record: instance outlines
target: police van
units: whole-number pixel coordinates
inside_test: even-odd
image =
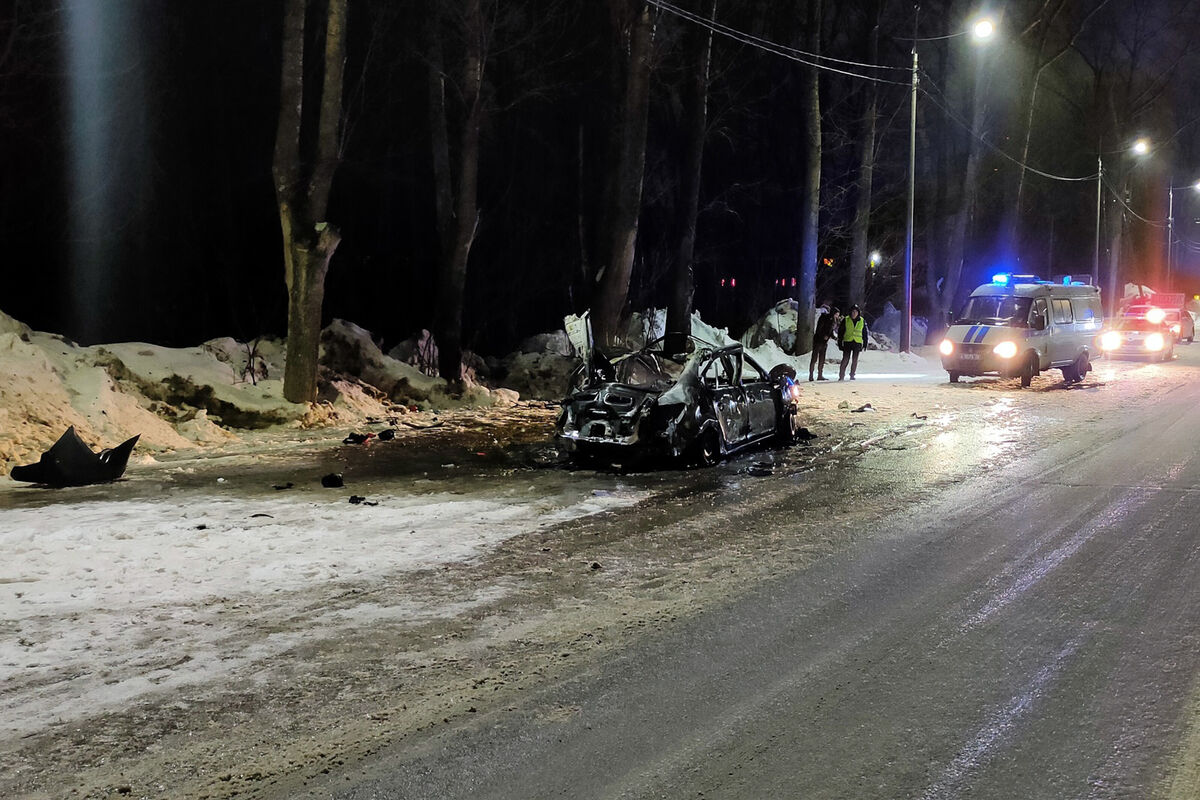
[[[1060,369],[1067,383],[1081,381],[1091,368],[1091,355],[1104,321],[1099,288],[1065,275],[1059,283],[1041,280],[1034,276],[1002,273],[994,276],[992,282],[975,288],[939,346],[943,366],[948,372],[950,382],[958,382],[960,376],[977,376],[989,374],[1020,378],[1022,387],[1028,387],[1036,374],[1049,369]]]

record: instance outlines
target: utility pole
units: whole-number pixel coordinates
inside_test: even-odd
[[[912,50],[912,63],[911,82],[908,181],[907,208],[903,290],[902,327],[900,333],[899,351],[904,352],[911,352],[913,256],[915,192],[915,147],[917,112],[918,64],[917,42],[914,21],[914,40]]]
[[[1098,154],[1097,158],[1098,168],[1097,178],[1096,209],[1095,242],[1092,282],[1094,286],[1099,286],[1099,275],[1101,228],[1102,188],[1103,174],[1103,166],[1102,155]]]

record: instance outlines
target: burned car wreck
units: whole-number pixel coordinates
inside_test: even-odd
[[[579,373],[574,388],[565,400],[557,425],[557,436],[567,451],[579,461],[626,463],[657,457],[708,464],[746,447],[771,439],[789,443],[796,437],[798,385],[793,382],[795,372],[782,364],[768,373],[737,345],[719,347],[689,336],[688,354],[668,355],[661,338],[640,350],[609,361],[598,354]]]

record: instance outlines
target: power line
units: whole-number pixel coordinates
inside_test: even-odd
[[[1163,228],[1167,227],[1166,221],[1154,221],[1146,218],[1139,214],[1131,207],[1111,184],[1106,177],[1103,181],[1104,185],[1116,200],[1126,211],[1139,220],[1154,227]]]
[[[933,93],[923,87],[928,83],[944,95],[927,73],[922,70],[925,80],[918,86],[925,96],[946,114],[949,119],[957,124],[969,133],[978,141],[996,153],[1017,166],[1048,179],[1065,182],[1084,182],[1097,180],[1098,174],[1094,173],[1084,176],[1063,176],[1050,173],[1033,167],[1027,163],[1009,154],[977,133],[971,124],[965,121],[935,97]]]
[[[872,82],[903,86],[909,86],[908,82],[890,80],[834,67],[819,62],[826,61],[864,68],[906,71],[906,68],[887,65],[877,65],[845,60],[801,50],[776,43],[710,20],[661,0],[644,0],[647,4],[738,42],[810,67]]]

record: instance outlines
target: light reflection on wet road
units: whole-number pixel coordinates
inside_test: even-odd
[[[1200,511],[1200,414],[1200,349],[1183,348],[1176,364],[1102,363],[1081,389],[1057,391],[1045,379],[1027,394],[984,383],[962,390],[993,393],[973,410],[932,413],[923,430],[899,430],[889,441],[911,440],[914,446],[874,447],[846,468],[868,474],[887,459],[933,473],[947,463],[971,468],[928,502],[878,514],[871,536],[803,570],[782,576],[728,605],[652,637],[538,699],[581,710],[551,725],[519,709],[390,754],[375,768],[312,796],[348,798],[640,798],[644,797],[951,798],[1196,798],[1196,720],[1190,715],[1200,683],[1200,550],[1195,539]],[[800,470],[802,460],[778,453],[748,457],[713,472],[728,490],[765,491]],[[760,511],[756,520],[786,526],[786,514]],[[747,465],[769,463],[760,480]]]

